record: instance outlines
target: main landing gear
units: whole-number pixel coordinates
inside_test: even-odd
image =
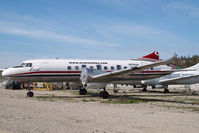
[[[99,92],[101,93],[99,94],[100,98],[107,99],[109,97],[109,93],[107,92],[105,88],[103,88],[104,90]]]
[[[105,88],[104,87],[102,92],[101,90],[99,94],[100,98],[107,99],[109,97],[109,93],[107,92]],[[87,90],[85,88],[81,88],[79,91],[79,95],[86,95],[87,94]]]
[[[87,94],[87,90],[85,88],[81,88],[79,91],[79,95],[86,95]]]

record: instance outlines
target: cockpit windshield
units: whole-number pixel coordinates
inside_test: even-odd
[[[32,63],[22,63],[21,66],[24,67],[32,67]]]
[[[13,68],[28,67],[32,67],[32,63],[23,63],[19,66],[14,66]]]

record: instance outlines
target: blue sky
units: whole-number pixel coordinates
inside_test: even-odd
[[[10,66],[19,64],[22,60],[41,58],[60,58],[105,59],[128,59],[140,57],[156,50],[160,52],[160,57],[164,59],[170,58],[175,52],[179,55],[191,55],[198,54],[199,50],[199,1],[195,0],[36,0],[0,0],[0,68],[8,67]]]

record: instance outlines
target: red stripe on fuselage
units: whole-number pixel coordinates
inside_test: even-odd
[[[80,71],[35,71],[37,72],[33,72],[21,73],[9,75],[10,76],[24,75],[33,74],[45,74],[43,73],[47,74],[51,74],[53,73],[60,74],[69,74],[74,73],[72,74],[76,73],[74,74],[79,74],[82,72]],[[142,71],[137,73],[148,73],[146,74],[155,73],[161,73],[170,72],[168,71]],[[109,72],[113,72],[111,71],[106,71]]]
[[[81,71],[38,71],[34,72],[20,73],[11,75],[9,76],[21,75],[34,74],[39,74],[43,73],[47,74],[52,73],[81,73]]]

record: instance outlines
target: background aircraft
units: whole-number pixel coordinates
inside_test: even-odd
[[[149,85],[153,87],[154,89],[157,85],[157,87],[161,87],[165,88],[164,92],[166,93],[169,92],[168,87],[168,85],[177,85],[192,84],[199,83],[199,63],[193,66],[182,70],[177,72],[172,73],[166,76],[154,79],[146,80],[142,81],[142,84],[147,85]]]

